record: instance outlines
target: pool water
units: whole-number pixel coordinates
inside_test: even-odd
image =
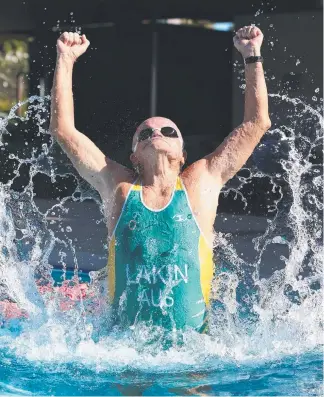
[[[185,395],[252,396],[319,396],[323,394],[323,357],[319,346],[307,351],[298,350],[292,355],[286,349],[271,352],[267,346],[264,350],[253,347],[253,340],[243,336],[239,339],[233,337],[233,346],[227,345],[218,337],[193,333],[184,333],[184,342],[165,349],[160,342],[147,343],[149,333],[154,333],[153,329],[141,329],[132,333],[113,330],[109,333],[84,333],[87,325],[83,324],[80,329],[76,324],[81,319],[79,307],[74,307],[71,313],[65,311],[65,317],[48,320],[38,328],[28,326],[28,321],[15,319],[3,324],[0,328],[0,394],[14,395]],[[56,287],[62,286],[62,279],[71,280],[75,273],[70,271],[63,272],[59,269],[52,269],[52,276]],[[88,283],[90,279],[89,273],[78,272],[79,281]],[[272,343],[273,348],[283,343],[278,335],[276,343]],[[95,324],[94,317],[87,324]]]
[[[116,369],[113,361],[101,359],[87,361],[84,356],[70,362],[53,362],[31,361],[13,354],[10,350],[2,347],[0,351],[0,394],[29,395],[207,395],[230,396],[319,396],[323,395],[322,356],[321,352],[313,352],[302,355],[283,357],[277,360],[266,362],[256,362],[245,364],[228,360],[211,359],[195,364],[192,368],[173,364],[169,369],[168,365],[152,368],[148,365],[137,363],[137,368],[126,365],[122,368]]]
[[[62,284],[63,278],[62,279],[63,274],[61,269],[58,269],[54,268],[51,273],[53,281],[54,281],[54,286],[58,286]],[[79,281],[81,282],[88,283],[90,282],[90,277],[88,273],[82,271],[78,271],[77,273]],[[71,270],[66,270],[64,275],[64,279],[67,280],[72,280],[75,274],[75,272]]]

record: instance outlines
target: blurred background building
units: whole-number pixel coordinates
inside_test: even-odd
[[[242,119],[244,101],[237,75],[243,68],[239,54],[234,51],[232,43],[233,31],[244,25],[254,23],[262,28],[265,36],[263,51],[270,93],[284,87],[297,96],[302,95],[311,100],[314,90],[305,75],[313,75],[314,84],[322,89],[322,0],[310,0],[306,2],[284,1],[227,1],[222,4],[214,1],[199,3],[195,1],[118,1],[98,0],[81,2],[77,1],[3,0],[1,5],[0,22],[0,112],[5,113],[20,100],[34,94],[44,96],[50,93],[55,62],[55,42],[61,32],[68,30],[85,32],[91,42],[90,50],[78,61],[74,76],[74,88],[76,107],[76,124],[104,150],[115,155],[117,160],[127,163],[129,152],[129,137],[138,123],[146,117],[155,114],[171,118],[178,124],[186,139],[190,163],[213,149]]]
[[[239,54],[234,51],[232,43],[233,31],[246,24],[254,23],[262,28],[265,36],[263,51],[270,93],[286,87],[295,95],[302,95],[309,99],[313,96],[313,87],[304,75],[313,75],[314,84],[322,89],[322,0],[310,0],[306,2],[287,1],[270,1],[229,0],[220,4],[214,1],[197,2],[192,0],[162,1],[114,1],[108,0],[78,1],[2,0],[0,18],[0,112],[5,113],[18,101],[32,94],[49,95],[55,62],[55,42],[61,32],[68,30],[85,32],[91,42],[90,50],[78,61],[75,69],[74,86],[77,126],[95,141],[106,153],[113,153],[117,160],[127,163],[129,152],[129,137],[142,119],[154,114],[166,116],[174,120],[185,135],[190,163],[211,150],[242,120],[243,108],[243,93],[236,75],[243,69]]]
[[[233,32],[244,25],[255,24],[261,28],[265,37],[262,52],[269,92],[301,98],[311,104],[323,97],[323,0],[294,1],[254,0],[201,1],[187,0],[93,0],[89,1],[63,0],[48,1],[40,0],[0,0],[0,116],[4,117],[13,105],[32,95],[45,96],[50,94],[56,55],[56,41],[60,33],[67,31],[85,32],[91,43],[89,50],[77,62],[74,72],[74,90],[76,126],[89,137],[110,157],[129,166],[131,138],[137,125],[148,116],[159,115],[173,119],[184,134],[189,164],[214,150],[243,118],[244,94],[244,67],[241,57],[233,47]],[[35,180],[35,192],[39,198],[53,199],[70,191],[72,186],[65,178],[55,187],[45,175],[39,175]],[[259,193],[269,188],[260,180],[249,195],[250,214],[266,216],[269,197]],[[220,196],[219,213],[241,214],[243,206],[241,200]],[[29,139],[37,146],[37,137],[31,138],[33,125],[8,138],[12,149],[23,150],[22,133],[29,134]],[[0,177],[3,182],[13,175],[1,151],[0,160],[2,164]],[[15,182],[14,188],[21,189],[28,174],[28,169],[21,168],[21,178]],[[271,108],[274,124],[277,118],[285,117],[285,109]],[[68,159],[58,150],[57,155],[63,165],[68,167]],[[254,156],[248,161],[261,163],[267,161]],[[10,125],[8,129],[20,129],[18,125]],[[231,224],[227,229],[234,230]]]

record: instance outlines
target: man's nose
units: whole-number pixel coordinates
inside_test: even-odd
[[[154,130],[152,135],[152,139],[154,137],[159,137],[157,136],[161,137],[162,135],[160,131],[158,130]]]

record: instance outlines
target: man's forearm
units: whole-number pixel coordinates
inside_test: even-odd
[[[53,85],[51,93],[51,118],[50,129],[53,134],[63,131],[66,128],[74,128],[74,111],[72,85],[72,76],[74,60],[70,56],[62,54],[58,56],[54,76]]]
[[[268,110],[268,98],[262,63],[258,62],[245,65],[245,75],[246,81],[244,121],[237,127],[230,134],[210,155],[206,156],[207,164],[209,173],[216,178],[217,182],[223,185],[239,171],[248,159],[264,134],[271,126]],[[236,48],[245,59],[252,56],[260,56],[263,35],[260,29],[254,25],[250,25],[239,29],[234,36],[233,41]]]
[[[245,78],[246,82],[245,99],[244,122],[253,122],[263,124],[269,124],[268,96],[267,89],[264,75],[263,66],[261,62],[255,62],[257,63],[245,64]]]

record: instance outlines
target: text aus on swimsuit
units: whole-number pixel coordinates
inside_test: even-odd
[[[163,265],[158,268],[155,266],[149,267],[144,265],[137,267],[136,271],[131,276],[130,272],[130,268],[129,264],[126,264],[126,268],[127,286],[136,285],[146,286],[147,287],[138,291],[137,301],[143,306],[146,305],[156,307],[172,307],[174,303],[172,288],[181,283],[187,284],[189,280],[188,273],[188,264],[181,265]],[[164,288],[154,288],[154,285],[163,283]]]

